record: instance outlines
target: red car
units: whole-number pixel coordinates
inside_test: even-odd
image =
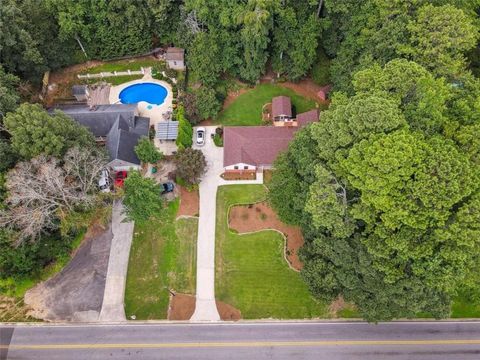
[[[127,171],[118,171],[115,175],[114,185],[117,187],[123,187],[124,183],[124,181],[127,177],[128,175]]]

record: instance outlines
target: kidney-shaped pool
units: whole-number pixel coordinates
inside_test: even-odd
[[[153,83],[138,83],[129,86],[125,88],[120,92],[119,97],[121,103],[126,104],[130,104],[137,103],[141,101],[144,101],[150,104],[159,105],[163,103],[168,94],[168,90],[163,86],[159,84]]]

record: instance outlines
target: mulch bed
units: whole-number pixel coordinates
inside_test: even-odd
[[[235,172],[226,172],[220,175],[225,180],[256,180],[256,173],[254,172],[237,173]]]
[[[199,216],[199,194],[197,189],[195,190],[189,191],[185,188],[179,185],[177,185],[180,191],[180,203],[178,212],[176,216]]]
[[[168,320],[189,320],[193,314],[195,309],[195,296],[184,294],[177,293],[176,295],[170,297],[170,301],[168,315]],[[241,319],[241,312],[237,309],[230,305],[216,300],[217,309],[219,313],[221,320],[237,321]]]
[[[291,226],[284,224],[278,217],[272,208],[265,202],[255,204],[247,205],[239,205],[231,207],[229,214],[229,227],[241,233],[245,233],[258,231],[266,229],[275,229],[280,231],[287,237],[287,258],[293,268],[300,271],[303,265],[298,256],[298,250],[303,246],[304,242],[303,236],[299,227]]]

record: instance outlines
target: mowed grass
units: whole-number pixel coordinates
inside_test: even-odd
[[[155,218],[140,224],[135,224],[134,236],[130,255],[126,287],[125,302],[125,310],[128,318],[133,315],[138,319],[166,319],[169,301],[169,289],[182,293],[195,294],[196,246],[198,220],[193,218],[175,220],[178,209],[179,201],[170,202],[164,213]]]
[[[262,125],[262,108],[264,104],[271,102],[273,97],[283,95],[291,97],[292,105],[294,105],[298,114],[315,108],[316,103],[312,100],[302,97],[292,90],[273,84],[261,84],[241,95],[227,108],[220,113],[217,122],[224,125],[235,126]]]
[[[103,72],[124,71],[130,70],[134,71],[139,70],[143,67],[150,67],[158,65],[160,62],[159,60],[151,59],[134,59],[130,60],[122,60],[109,62],[90,68],[83,73],[95,74]]]
[[[305,284],[298,273],[290,269],[284,257],[284,239],[280,234],[274,231],[262,231],[254,234],[240,235],[228,229],[227,220],[228,210],[231,205],[253,203],[266,199],[266,188],[261,185],[229,185],[219,187],[217,195],[216,252],[216,295],[217,299],[232,305],[241,311],[243,318],[248,319],[273,318],[284,319],[323,317],[327,316],[326,306],[312,298]]]

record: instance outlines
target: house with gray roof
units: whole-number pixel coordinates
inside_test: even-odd
[[[106,146],[110,159],[109,165],[114,171],[140,169],[141,163],[136,154],[134,149],[138,142],[143,137],[148,137],[149,133],[150,118],[138,116],[137,104],[115,104],[111,105],[99,105],[94,107],[90,107],[85,105],[70,105],[55,107],[71,117],[81,125],[87,127],[96,138],[98,143]]]

